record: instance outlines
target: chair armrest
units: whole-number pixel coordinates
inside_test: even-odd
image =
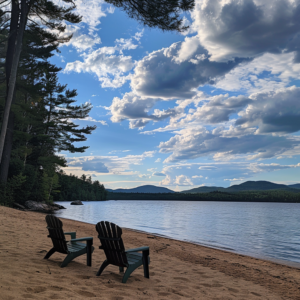
[[[65,235],[71,235],[71,239],[76,239],[76,232],[64,232]]]
[[[130,253],[128,252],[133,252],[144,251],[149,250],[149,246],[145,246],[141,247],[132,249],[125,250],[125,252]]]
[[[93,241],[93,237],[82,237],[84,238],[73,239],[69,240],[72,242],[81,241]]]

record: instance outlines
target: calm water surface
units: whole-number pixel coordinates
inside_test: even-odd
[[[112,201],[99,202],[84,202],[83,206],[70,205],[70,202],[57,202],[68,209],[60,210],[56,215],[63,218],[71,219],[93,224],[103,220],[115,223],[121,227],[130,228],[173,238],[240,253],[255,257],[277,259],[300,263],[300,203],[265,203],[213,202],[177,201],[126,201]]]

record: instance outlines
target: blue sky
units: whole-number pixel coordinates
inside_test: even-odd
[[[300,0],[279,0],[270,2],[266,0],[199,0],[191,13],[183,15],[185,23],[190,25],[189,30],[182,34],[146,28],[118,9],[98,0],[89,0],[89,5],[83,0],[77,0],[77,11],[83,16],[82,23],[75,25],[67,25],[67,34],[73,33],[73,38],[68,44],[60,47],[61,52],[52,58],[52,62],[61,67],[60,82],[78,90],[77,103],[92,102],[93,108],[87,120],[76,121],[80,126],[97,125],[96,129],[83,144],[91,147],[84,153],[74,154],[63,152],[68,162],[65,172],[80,176],[84,173],[104,184],[106,188],[129,188],[149,184],[166,187],[179,191],[201,186],[228,186],[250,180],[266,180],[278,183],[291,184],[300,182]]]

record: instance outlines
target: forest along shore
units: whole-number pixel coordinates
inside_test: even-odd
[[[294,191],[277,190],[259,191],[256,190],[252,191],[230,192],[214,191],[206,193],[141,193],[107,192],[106,200],[167,200],[190,201],[214,201],[247,202],[277,202],[296,203],[300,203],[300,188]]]
[[[133,248],[146,245],[150,247],[150,279],[143,278],[143,271],[141,267],[133,273],[125,285],[121,283],[122,277],[115,266],[108,266],[99,278],[95,275],[105,258],[103,251],[97,248],[100,244],[94,225],[66,219],[62,219],[64,231],[76,231],[78,237],[93,236],[95,249],[92,259],[92,267],[86,267],[86,259],[84,255],[77,258],[65,268],[59,268],[65,255],[56,253],[48,260],[43,259],[46,253],[53,245],[48,237],[44,213],[26,212],[0,206],[0,286],[1,300],[22,298],[41,299],[81,299],[93,297],[95,299],[233,299],[291,299],[295,300],[300,299],[300,270],[295,268],[228,252],[124,229],[123,238],[126,248]]]

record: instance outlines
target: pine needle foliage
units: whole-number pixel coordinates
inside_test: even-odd
[[[189,27],[183,25],[183,20],[181,17],[182,13],[193,9],[195,5],[195,0],[105,0],[106,2],[118,7],[126,12],[130,18],[136,19],[144,25],[151,28],[156,27],[164,31],[176,31],[181,32],[187,29]]]

